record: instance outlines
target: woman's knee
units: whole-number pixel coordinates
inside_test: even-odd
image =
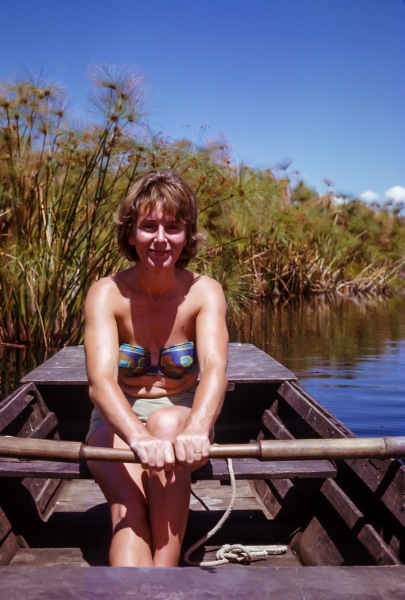
[[[160,409],[154,412],[148,419],[146,426],[149,432],[155,437],[166,440],[173,441],[181,430],[183,429],[187,416],[184,412],[174,407]]]

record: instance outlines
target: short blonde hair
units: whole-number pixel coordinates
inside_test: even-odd
[[[138,220],[140,216],[152,211],[157,207],[186,225],[186,244],[175,266],[184,268],[197,253],[197,245],[202,237],[197,231],[198,204],[196,196],[192,188],[176,173],[170,170],[150,171],[130,188],[128,195],[122,200],[116,217],[118,244],[120,251],[128,260],[136,262],[139,258],[135,247],[129,243],[128,237],[133,226]]]

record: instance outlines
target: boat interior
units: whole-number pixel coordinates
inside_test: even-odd
[[[212,459],[208,466],[195,474],[181,566],[187,566],[183,553],[200,539],[202,544],[189,557],[193,565],[217,560],[217,551],[225,544],[264,548],[275,545],[285,547],[278,553],[266,552],[258,558],[230,561],[219,568],[331,566],[398,566],[405,562],[405,517],[404,506],[405,470],[402,461],[389,459],[262,461],[255,459],[233,459],[236,482],[232,487],[226,459]],[[12,566],[48,566],[79,567],[108,565],[108,549],[111,530],[107,505],[101,491],[83,466],[42,461],[1,458],[0,463],[0,564]],[[298,384],[293,374],[270,363],[260,354],[263,368],[255,375],[235,348],[231,362],[230,383],[223,409],[215,430],[217,443],[246,443],[259,439],[328,438],[353,437],[352,433]],[[83,441],[91,408],[83,375],[73,384],[65,362],[59,358],[59,366],[45,365],[40,378],[31,373],[21,387],[0,403],[0,434],[5,435]],[[208,540],[207,535],[218,523],[229,506],[234,488],[236,495],[229,517]],[[61,361],[65,366],[64,383],[49,374],[60,368]],[[249,356],[256,351],[246,345]],[[258,363],[258,354],[252,362]]]

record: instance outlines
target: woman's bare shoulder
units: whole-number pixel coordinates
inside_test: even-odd
[[[117,289],[117,285],[115,281],[115,275],[106,276],[101,278],[92,284],[89,290],[97,294],[110,291],[113,291]]]
[[[192,273],[194,278],[193,282],[193,286],[200,289],[207,289],[222,290],[221,284],[215,279],[207,275],[203,275]]]
[[[115,279],[116,275],[112,275],[101,278],[92,284],[88,292],[86,300],[86,304],[96,304],[115,299],[119,296],[119,290]]]
[[[196,296],[200,299],[202,306],[207,301],[211,300],[215,300],[217,302],[222,302],[224,299],[224,294],[223,289],[220,283],[215,279],[211,277],[206,275],[202,275],[194,274],[194,279],[193,283],[191,287],[192,294]]]

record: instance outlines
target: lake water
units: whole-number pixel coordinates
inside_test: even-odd
[[[327,299],[319,298],[309,301],[257,307],[235,327],[231,328],[231,341],[253,343],[273,356],[296,374],[305,389],[325,406],[358,436],[372,437],[405,435],[405,297],[374,299],[360,301],[342,298]]]
[[[296,374],[307,391],[323,404],[357,435],[367,437],[393,435],[405,435],[405,296],[386,299],[382,298],[357,301],[352,299],[336,298],[332,299],[318,298],[308,301],[281,303],[262,306],[253,306],[250,313],[238,321],[238,325],[230,327],[231,341],[252,343],[270,354]],[[0,347],[0,398],[17,387],[21,377],[51,355],[39,350],[14,350]]]

